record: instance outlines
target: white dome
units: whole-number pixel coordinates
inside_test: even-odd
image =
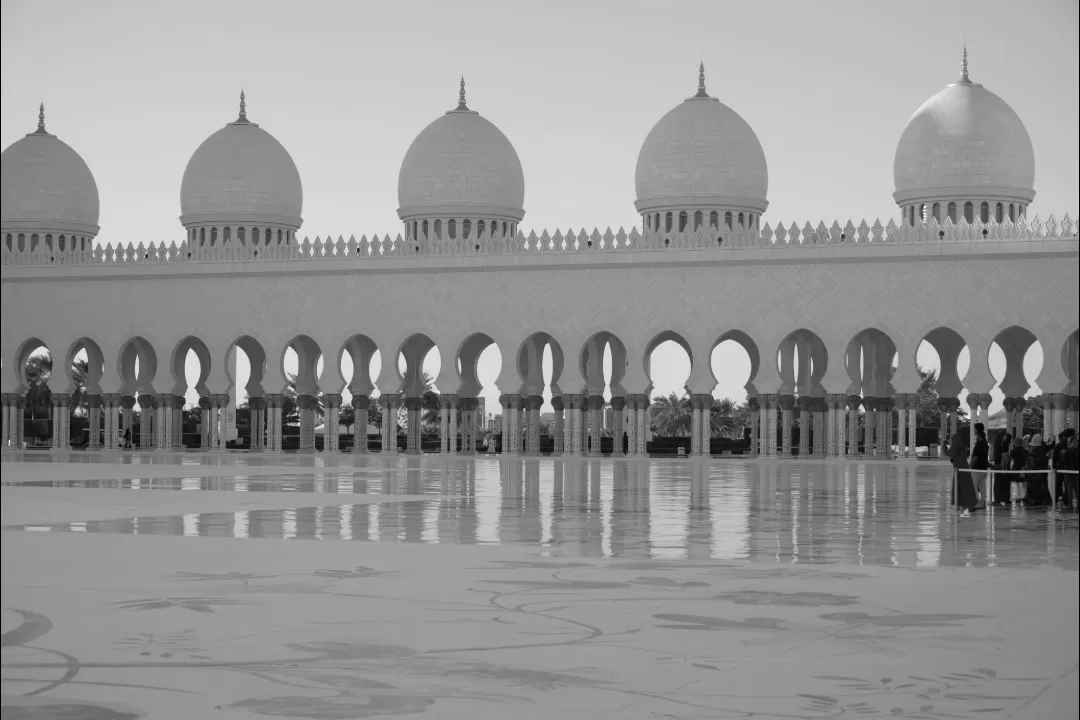
[[[966,78],[966,53],[961,81],[946,87],[925,102],[910,119],[899,141],[894,162],[895,199],[899,203],[950,197],[967,197],[974,200],[1005,199],[1028,202],[1034,197],[1034,155],[1031,140],[1021,120],[1008,104],[995,94]]]
[[[714,206],[743,207],[761,212],[767,207],[768,171],[764,152],[758,138],[746,121],[733,110],[705,93],[703,67],[697,95],[679,104],[661,118],[646,137],[638,156],[635,177],[638,211],[645,212],[656,209],[691,206]]]
[[[465,106],[463,84],[458,108],[448,112],[427,126],[414,140],[403,158],[398,180],[399,216],[404,220],[417,217],[455,215],[483,216],[518,221],[524,216],[524,178],[521,164],[515,149],[506,136],[493,124]]]
[[[296,166],[286,149],[271,135],[247,119],[242,94],[240,117],[206,139],[193,154],[184,172],[181,188],[181,224],[249,222],[277,224],[295,229],[300,228],[303,196],[301,180]]]
[[[2,187],[0,205],[3,229],[96,235],[99,229],[99,194],[94,177],[80,155],[57,137],[45,131],[43,106],[39,115],[38,130],[15,142],[2,152]]]

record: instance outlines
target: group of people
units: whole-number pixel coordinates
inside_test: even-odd
[[[1003,506],[1022,503],[1027,506],[1068,508],[1075,512],[1078,507],[1078,476],[1075,471],[1080,470],[1080,452],[1076,430],[1068,427],[1058,435],[1056,444],[1044,443],[1042,434],[1014,438],[1003,432],[996,438],[992,450],[983,423],[975,423],[975,444],[969,448],[968,433],[959,431],[953,435],[949,444],[949,457],[955,471],[954,504],[961,509],[961,516],[969,516],[972,511],[982,509],[990,502]],[[1009,471],[995,474],[992,488],[985,482],[990,470]],[[1047,479],[1049,470],[1054,470],[1054,488],[1050,487]]]

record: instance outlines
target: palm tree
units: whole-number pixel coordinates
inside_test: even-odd
[[[284,395],[282,409],[282,420],[284,424],[290,424],[299,423],[299,408],[297,400],[297,392],[296,388],[297,378],[295,374],[288,373],[286,377],[287,379],[287,385],[283,394]],[[324,403],[321,395],[314,396],[316,400],[315,413],[317,418],[322,418],[324,415]]]
[[[653,399],[656,409],[653,413],[651,427],[654,433],[662,437],[686,436],[690,434],[690,427],[692,415],[691,407],[689,398],[677,396],[673,391],[668,397],[659,396]]]
[[[710,418],[710,433],[711,437],[734,438],[740,429],[738,421],[738,409],[734,401],[729,398],[724,398],[713,402]]]
[[[88,415],[87,400],[86,379],[89,374],[89,368],[87,359],[75,359],[72,364],[72,370],[73,390],[71,394],[70,406],[73,413],[76,409],[80,409],[84,415]]]
[[[51,403],[51,391],[47,383],[51,377],[52,363],[51,353],[46,352],[29,356],[26,365],[26,376],[29,386],[26,396],[26,406],[30,413],[30,419],[39,430],[39,435],[44,436],[49,415],[49,410]],[[44,416],[44,421],[40,416]]]

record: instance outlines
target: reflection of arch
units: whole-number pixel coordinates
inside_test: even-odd
[[[716,339],[710,351],[710,356],[717,347],[724,342],[730,340],[740,345],[747,354],[750,360],[750,373],[745,387],[749,396],[756,396],[758,392],[754,384],[754,380],[758,372],[760,361],[760,354],[756,344],[746,332],[737,329],[733,329],[726,332]]]
[[[306,395],[315,396],[319,395],[319,390],[317,368],[318,361],[321,355],[321,350],[317,342],[309,336],[301,334],[295,337],[287,343],[281,354],[280,363],[282,375],[285,375],[284,363],[286,351],[291,347],[297,355],[297,372],[295,386],[297,396]]]
[[[1019,326],[1012,326],[1003,330],[996,335],[991,344],[996,343],[1005,355],[1006,365],[1004,376],[1000,379],[999,387],[1006,397],[1015,398],[1023,398],[1030,387],[1024,371],[1024,358],[1030,348],[1037,342],[1037,338],[1031,331]],[[989,356],[990,347],[985,350]]]
[[[849,377],[860,389],[860,393],[863,397],[884,398],[892,397],[893,390],[890,384],[893,360],[896,354],[896,345],[889,336],[877,328],[868,328],[855,335],[849,343],[846,352],[846,367]]]
[[[51,354],[51,351],[45,343],[36,337],[31,337],[23,342],[18,348],[15,355],[15,372],[19,382],[16,392],[20,393],[25,393],[29,388],[29,380],[27,376],[27,363],[31,355],[39,348],[43,348]]]
[[[780,344],[778,351],[778,364],[781,380],[781,395],[796,394],[800,397],[824,397],[824,392],[821,383],[827,370],[828,362],[828,353],[825,344],[817,334],[805,328],[800,328],[788,334]]]
[[[141,394],[154,394],[153,381],[156,374],[157,366],[156,353],[149,341],[139,335],[124,342],[119,351],[116,365],[121,384],[120,389],[120,395],[133,395],[137,392]],[[136,372],[136,361],[138,361],[138,372]]]
[[[358,397],[366,397],[374,391],[374,383],[371,374],[371,363],[373,359],[379,352],[377,345],[371,338],[362,334],[356,334],[348,338],[337,355],[339,366],[344,353],[348,351],[353,363],[353,373],[348,385],[351,395]]]
[[[1067,386],[1066,392],[1074,396],[1080,394],[1080,379],[1078,375],[1080,363],[1078,359],[1080,348],[1080,330],[1074,330],[1064,344],[1061,353],[1061,363],[1069,382]]]
[[[517,353],[517,367],[522,383],[523,395],[542,395],[546,385],[543,375],[542,363],[545,349],[550,347],[552,360],[552,370],[550,383],[552,396],[562,394],[557,382],[562,373],[564,358],[562,348],[550,334],[542,331],[534,333],[524,340]]]
[[[98,395],[102,393],[100,381],[104,373],[104,359],[102,351],[96,342],[88,338],[84,337],[75,341],[69,348],[65,356],[66,360],[64,367],[68,370],[70,382],[67,392],[74,393],[78,390],[72,368],[80,351],[85,351],[87,357],[86,370],[83,374],[82,382],[86,395]]]
[[[606,387],[610,387],[612,397],[620,397],[626,395],[621,383],[626,371],[627,361],[625,345],[617,336],[607,331],[601,331],[594,334],[586,341],[579,354],[579,366],[582,376],[586,381],[586,389],[590,395],[602,395]],[[605,378],[603,366],[604,354],[606,348],[610,348],[611,358],[611,378]]]
[[[424,396],[424,381],[423,364],[427,355],[435,345],[434,341],[421,332],[410,336],[403,342],[391,361],[397,366],[399,355],[404,356],[406,366],[402,386],[405,396],[411,398],[420,398]]]
[[[938,354],[940,367],[935,387],[940,398],[957,398],[964,387],[960,377],[957,363],[961,352],[967,344],[963,337],[953,329],[946,327],[939,327],[927,333],[923,340],[931,345]]]
[[[186,394],[188,387],[186,372],[186,362],[189,351],[194,351],[200,364],[200,373],[194,388],[202,398],[210,394],[205,382],[209,376],[211,367],[211,355],[207,346],[202,340],[194,336],[188,336],[179,342],[172,352],[170,364],[175,383],[171,394],[182,396]]]
[[[265,393],[262,383],[265,374],[267,359],[265,350],[259,341],[247,334],[238,338],[233,346],[243,351],[249,361],[250,373],[245,389],[249,397],[263,397]],[[225,370],[231,385],[235,385],[236,379],[233,375],[235,371],[235,362],[227,362]],[[226,357],[232,357],[232,347]],[[253,238],[257,237],[253,232]]]

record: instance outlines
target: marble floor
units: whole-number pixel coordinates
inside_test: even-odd
[[[948,507],[949,468],[939,463],[651,460],[186,454],[108,454],[23,452],[2,457],[3,718],[122,720],[133,718],[359,718],[418,715],[427,718],[1077,718],[1078,709],[1078,524],[1076,514],[1002,507],[961,519]]]

